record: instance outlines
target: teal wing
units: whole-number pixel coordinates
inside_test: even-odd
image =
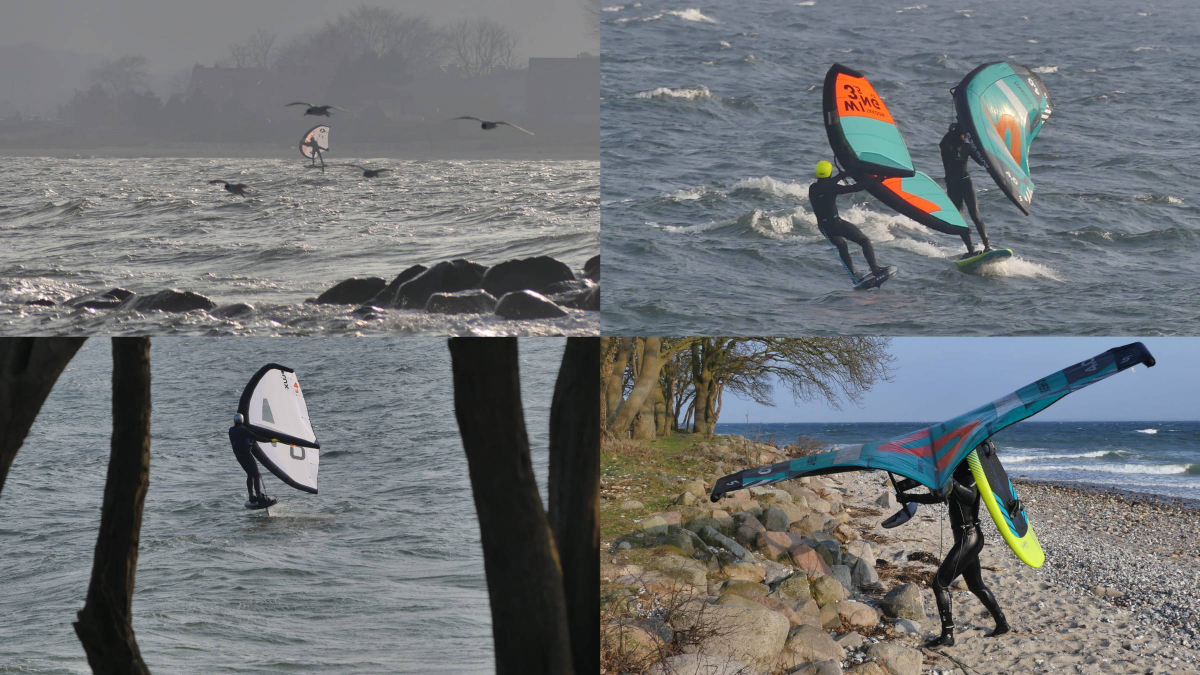
[[[713,502],[732,490],[766,485],[800,477],[860,470],[884,470],[911,478],[932,489],[942,489],[956,467],[982,442],[1004,428],[1038,413],[1070,393],[1138,364],[1156,365],[1153,357],[1140,341],[1107,351],[1038,380],[1006,396],[947,421],[881,442],[841,447],[830,451],[735,473],[717,480],[711,495]]]
[[[863,178],[863,184],[871,194],[889,207],[923,225],[942,233],[958,235],[969,231],[969,227],[958,210],[942,188],[926,174],[916,171],[912,177],[889,177],[867,176]]]
[[[972,146],[999,187],[1025,214],[1029,215],[1034,189],[1028,162],[1028,152],[1033,141],[1052,112],[1053,104],[1040,77],[1025,67],[1011,62],[996,62],[982,65],[970,72],[954,90],[954,100],[959,121],[969,133]]]

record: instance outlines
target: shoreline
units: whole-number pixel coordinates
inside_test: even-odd
[[[236,144],[166,144],[155,146],[109,146],[62,148],[49,146],[29,147],[0,147],[0,157],[59,159],[135,159],[139,158],[234,159],[294,159],[298,162],[306,162],[293,146],[282,148],[272,145]],[[600,161],[600,151],[598,146],[494,148],[435,150],[393,147],[383,144],[342,144],[337,149],[337,153],[326,158],[326,163],[376,158],[429,161]]]
[[[952,543],[944,505],[924,506],[907,525],[885,530],[879,524],[896,509],[886,474],[870,471],[827,475],[752,489],[748,494],[711,505],[706,496],[688,501],[680,490],[710,489],[717,476],[782,459],[779,449],[732,436],[670,439],[678,464],[662,465],[652,453],[669,442],[644,444],[641,457],[605,450],[601,456],[608,467],[603,487],[602,586],[609,598],[631,590],[640,603],[663,569],[658,548],[624,548],[622,544],[657,516],[670,522],[677,511],[682,535],[700,510],[709,524],[727,517],[735,529],[776,502],[814,491],[826,502],[815,502],[825,521],[823,532],[838,532],[831,512],[871,545],[882,587],[859,586],[857,580],[845,588],[845,598],[882,611],[884,593],[914,582],[924,603],[924,619],[915,622],[916,635],[885,612],[856,628],[845,621],[819,625],[843,650],[801,659],[814,662],[835,659],[827,672],[852,674],[876,672],[868,661],[885,659],[879,646],[920,659],[919,673],[1067,673],[1200,673],[1200,543],[1195,535],[1200,509],[1189,500],[1146,494],[1123,494],[1098,486],[1015,481],[1047,556],[1039,570],[1023,565],[1003,542],[989,516],[981,513],[986,544],[980,557],[985,578],[1016,630],[999,638],[990,637],[992,620],[960,581],[953,590],[957,645],[939,650],[922,649],[922,642],[940,629],[928,580]],[[772,555],[765,542],[740,538],[750,558],[709,565],[705,587],[695,587],[712,607],[746,602],[725,597],[741,588],[732,581],[752,566],[762,571],[763,609],[779,608],[781,583],[804,571],[795,557]],[[781,661],[804,653],[793,614],[783,651],[753,664],[747,673],[782,673]],[[853,538],[842,544],[844,558],[861,549]],[[644,500],[645,508],[630,509],[628,500]],[[681,666],[686,655],[676,655],[670,663]],[[814,590],[820,575],[808,570]]]

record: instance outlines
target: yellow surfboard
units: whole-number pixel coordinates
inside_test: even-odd
[[[1016,502],[1016,496],[1010,480],[994,453],[982,453],[978,448],[968,455],[966,459],[981,496],[999,531],[1008,545],[1021,561],[1034,568],[1039,568],[1044,562],[1045,557],[1034,530],[1023,509],[1018,508],[1015,514],[1010,513],[1008,506]]]

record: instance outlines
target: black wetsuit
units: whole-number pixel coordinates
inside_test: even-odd
[[[235,456],[247,475],[246,484],[250,502],[265,500],[261,478],[257,463],[251,451],[252,443],[256,440],[265,441],[269,440],[256,435],[243,425],[235,425],[230,427],[228,433]]]
[[[945,489],[946,499],[934,494],[907,496],[906,501],[929,503],[947,502],[954,540],[954,544],[936,573],[932,586],[942,625],[942,635],[930,642],[929,646],[954,645],[953,633],[954,625],[949,587],[959,575],[963,576],[968,588],[986,607],[996,622],[995,636],[1008,632],[1009,626],[993,594],[983,582],[978,555],[985,544],[979,521],[980,495],[966,461],[959,465]]]
[[[940,142],[941,155],[945,172],[947,193],[957,209],[961,212],[965,206],[979,233],[985,249],[989,249],[990,245],[984,224],[980,216],[974,185],[967,168],[968,159],[973,159],[978,163],[983,163],[975,155],[969,143],[962,139],[959,131],[949,131]],[[961,235],[969,251],[973,250],[969,231]]]
[[[836,202],[837,196],[864,190],[863,186],[855,184],[841,186],[839,182],[847,175],[843,172],[834,177],[819,179],[809,186],[809,199],[820,230],[835,246],[842,260],[851,273],[857,278],[846,242],[847,239],[859,245],[872,273],[878,273],[880,269],[876,262],[871,241],[858,227],[840,218]]]

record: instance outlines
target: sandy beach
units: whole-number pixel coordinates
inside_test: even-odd
[[[1200,545],[1196,540],[1200,511],[1194,504],[1080,487],[1020,482],[1017,486],[1047,557],[1040,570],[1025,566],[1006,546],[986,512],[981,513],[986,544],[981,557],[985,577],[1014,629],[1011,634],[989,638],[994,621],[964,586],[954,592],[957,645],[932,651],[921,644],[941,630],[928,580],[953,541],[944,506],[924,506],[908,524],[888,531],[878,524],[896,508],[887,503],[886,473],[858,472],[792,481],[730,495],[716,505],[687,491],[709,490],[717,476],[784,458],[779,449],[729,437],[716,437],[677,451],[676,462],[632,461],[619,452],[605,454],[601,588],[609,607],[626,593],[637,600],[630,611],[606,614],[602,633],[633,626],[664,638],[671,635],[654,624],[680,593],[717,611],[727,636],[738,638],[730,604],[761,622],[755,635],[763,636],[786,625],[781,643],[752,645],[750,638],[714,640],[712,645],[682,645],[678,639],[642,640],[657,650],[645,672],[702,673],[709,675],[768,673],[942,674],[1007,673],[1200,673]],[[678,566],[662,564],[671,542],[689,540],[694,529],[712,556],[704,565],[704,585],[679,586]],[[924,620],[898,619],[893,598],[906,583],[915,583]],[[723,551],[716,530],[727,525],[733,533],[724,538],[733,548]],[[785,511],[787,527],[762,527]],[[834,573],[840,588],[828,584],[817,567]],[[647,536],[648,530],[662,521],[665,535]],[[771,544],[789,537],[794,545],[782,551]],[[832,567],[813,561],[813,545]],[[853,562],[853,578],[839,568]],[[813,629],[814,622],[826,633],[827,641]],[[773,621],[766,612],[782,615],[783,621]],[[858,563],[870,560],[873,574]],[[697,546],[693,560],[705,557]],[[649,599],[657,593],[669,601]]]

